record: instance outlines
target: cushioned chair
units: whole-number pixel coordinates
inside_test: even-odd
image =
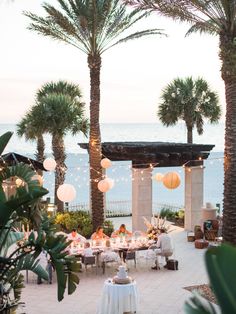
[[[120,262],[120,258],[118,254],[116,252],[112,251],[107,251],[109,252],[104,252],[101,254],[101,258],[103,274],[105,274],[106,265],[112,264],[116,263],[117,266]]]

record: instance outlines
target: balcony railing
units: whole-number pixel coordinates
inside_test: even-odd
[[[110,201],[106,202],[105,210],[106,216],[107,217],[121,217],[132,216],[132,201],[130,200],[124,200],[120,201]],[[178,211],[178,210],[183,208],[183,205],[179,205],[166,203],[161,203],[153,202],[152,207],[153,212],[154,214],[158,214],[161,210],[162,209],[168,209],[172,211]],[[88,203],[79,203],[77,204],[69,205],[68,208],[69,211],[82,210],[90,212],[90,207]]]

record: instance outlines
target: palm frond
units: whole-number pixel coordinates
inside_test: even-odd
[[[139,8],[128,12],[126,5],[118,0],[101,0],[97,1],[85,0],[58,0],[61,8],[58,9],[47,3],[42,4],[47,17],[41,17],[30,12],[23,13],[30,18],[31,22],[29,29],[48,37],[70,44],[86,53],[91,55],[100,54],[109,48],[113,47],[118,41],[125,42],[128,38],[132,39],[150,35],[160,34],[160,29],[138,32],[139,36],[126,35],[123,40],[119,37],[140,21],[148,16],[151,12],[140,12]]]
[[[163,30],[155,29],[149,29],[151,30],[146,30],[134,33],[125,37],[121,39],[120,39],[116,42],[110,46],[101,51],[103,52],[112,47],[119,44],[124,43],[128,41],[143,37],[145,37],[151,35],[157,35],[166,36],[166,34],[161,31]]]
[[[218,34],[220,30],[219,30],[210,20],[202,22],[202,21],[196,23],[190,27],[185,36],[188,36],[192,34],[193,33],[197,33],[204,34],[204,33],[212,35],[218,35]]]
[[[213,33],[213,34],[217,33],[218,34],[225,32],[234,36],[235,36],[236,26],[236,1],[220,0],[214,0],[210,1],[204,0],[174,0],[170,1],[164,0],[126,0],[127,3],[136,7],[140,9],[150,9],[160,14],[178,21],[190,23],[194,26],[190,28],[188,34],[196,31]]]

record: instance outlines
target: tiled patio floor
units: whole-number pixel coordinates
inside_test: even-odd
[[[208,283],[207,276],[205,270],[203,257],[205,250],[198,250],[194,248],[194,244],[186,242],[186,232],[181,229],[177,229],[171,233],[175,246],[175,256],[179,261],[179,271],[173,271],[162,269],[158,271],[151,270],[149,265],[144,261],[135,270],[131,260],[129,274],[136,279],[140,297],[138,314],[172,314],[183,313],[183,305],[185,300],[190,296],[189,292],[183,289],[183,287],[198,284]],[[94,270],[89,270],[87,274],[83,273],[80,276],[80,284],[76,292],[71,296],[65,296],[65,299],[59,303],[56,299],[56,284],[48,285],[46,284],[38,285],[32,280],[25,288],[23,294],[23,301],[26,302],[25,313],[30,314],[95,314],[101,295],[104,279],[115,274],[114,268],[109,268],[105,276],[100,273],[100,269],[97,276]]]

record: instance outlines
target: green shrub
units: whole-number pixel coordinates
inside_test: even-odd
[[[114,226],[112,221],[110,220],[106,220],[103,225],[104,231],[104,233],[110,237],[114,230]]]
[[[68,233],[72,231],[73,228],[78,229],[78,225],[79,227],[79,232],[85,237],[90,239],[93,229],[91,216],[87,211],[83,211],[79,210],[80,211],[73,211],[61,213],[57,213],[56,217],[55,218],[55,223],[59,225],[64,232],[68,232]],[[108,236],[110,236],[114,229],[112,221],[108,220],[106,220],[103,225],[104,231]]]
[[[176,216],[176,212],[168,208],[162,208],[160,212],[160,217],[163,218],[170,219],[174,219]]]
[[[185,215],[185,211],[182,209],[181,208],[178,212],[178,218],[180,219],[184,219]]]
[[[56,217],[55,218],[55,223],[59,225],[60,225],[61,229],[66,232],[71,232],[73,228],[78,229],[79,225],[80,233],[87,238],[91,237],[92,231],[92,222],[91,217],[88,212],[84,211],[71,211],[69,212],[61,213],[57,213]]]

